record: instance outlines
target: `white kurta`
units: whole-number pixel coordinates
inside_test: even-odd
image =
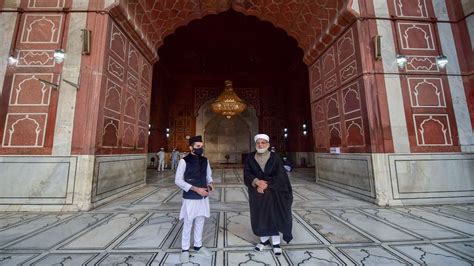
[[[207,197],[203,199],[183,199],[180,215],[179,219],[193,220],[195,217],[201,216],[210,217],[210,213],[209,198]],[[192,185],[188,183],[184,180],[184,174],[186,166],[186,163],[184,159],[180,159],[176,172],[175,179],[175,184],[183,190],[187,192],[191,189]],[[208,184],[213,182],[212,177],[212,172],[208,161],[207,168],[207,174],[206,178]]]

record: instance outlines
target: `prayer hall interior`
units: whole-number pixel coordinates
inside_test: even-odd
[[[473,78],[472,9],[471,1],[419,0],[327,0],[304,1],[204,0],[157,1],[145,0],[102,1],[72,0],[0,0],[0,26],[2,37],[0,73],[0,210],[90,210],[123,196],[146,185],[146,170],[158,149],[186,151],[186,136],[204,135],[206,155],[217,167],[224,163],[239,165],[254,148],[252,137],[258,133],[269,134],[273,148],[294,165],[311,169],[316,183],[378,205],[399,205],[472,202],[474,194]],[[216,100],[228,92],[227,83],[234,93],[228,102]],[[215,106],[241,112],[229,116]],[[233,104],[236,99],[246,107]]]
[[[205,219],[202,243],[212,255],[206,257],[190,251],[191,265],[473,265],[474,257],[474,0],[0,0],[0,265],[179,265],[184,224],[179,218],[184,194],[176,184],[170,159],[173,148],[183,156],[188,149],[188,136],[203,135],[205,156],[209,158],[215,190],[208,195],[210,217]],[[254,136],[259,133],[269,134],[272,150],[287,161],[285,170],[291,184],[292,204],[285,221],[292,221],[292,242],[282,244],[281,256],[271,250],[253,251],[260,240],[251,229],[250,194],[244,182],[243,162],[255,149]],[[157,172],[158,153],[163,147],[165,154],[165,169]]]

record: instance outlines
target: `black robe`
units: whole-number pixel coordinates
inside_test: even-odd
[[[245,184],[248,188],[251,224],[253,233],[258,236],[270,236],[279,235],[279,231],[283,234],[283,238],[288,244],[292,239],[292,217],[291,208],[293,200],[292,188],[287,174],[284,168],[282,159],[276,154],[272,152],[267,162],[263,172],[255,159],[255,151],[247,157],[244,168],[244,178]],[[252,181],[256,178],[267,181],[269,187],[262,193],[258,193],[256,188],[252,186]]]

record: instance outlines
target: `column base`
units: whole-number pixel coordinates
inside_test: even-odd
[[[327,154],[315,153],[316,182],[320,184],[364,200],[369,201],[381,206],[390,206],[469,203],[474,203],[474,154],[467,153],[393,154]]]
[[[146,155],[109,155],[103,156],[85,155],[83,156],[0,156],[0,168],[3,175],[0,179],[0,211],[87,211],[102,205],[144,186],[146,179]]]

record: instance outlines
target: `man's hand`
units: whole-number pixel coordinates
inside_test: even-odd
[[[213,192],[214,190],[214,188],[213,183],[209,183],[208,186],[209,192]]]
[[[263,190],[267,189],[268,185],[267,181],[262,180],[258,180],[260,181],[256,182],[257,187]]]
[[[209,195],[208,191],[205,190],[207,189],[196,187],[193,186],[191,189],[195,192],[199,194],[200,196],[205,197]]]
[[[259,187],[257,187],[257,192],[264,194],[262,193],[264,193],[264,189],[263,189]]]

